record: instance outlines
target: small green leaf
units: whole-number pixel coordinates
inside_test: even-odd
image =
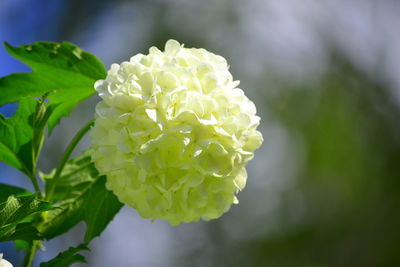
[[[86,263],[86,260],[84,256],[76,253],[79,252],[83,250],[89,250],[86,245],[80,244],[82,245],[80,245],[76,247],[71,247],[67,250],[59,254],[54,258],[51,260],[47,262],[42,262],[39,267],[68,267],[72,264],[74,263],[81,262]]]
[[[0,242],[2,242],[14,240],[24,240],[31,241],[40,238],[38,230],[30,223],[20,223],[18,224],[13,224],[0,228]]]
[[[28,251],[30,247],[31,242],[27,242],[26,240],[20,240],[16,239],[18,240],[13,239],[14,241],[15,247],[17,251],[19,251],[23,250]]]
[[[21,197],[12,196],[8,197],[8,199],[0,204],[0,229],[6,226],[11,224],[15,224],[20,222],[26,218],[38,212],[46,211],[50,210],[54,208],[50,203],[36,199],[34,194],[29,196],[19,196]]]
[[[117,198],[112,192],[107,190],[105,186],[106,180],[106,176],[101,176],[94,184],[87,197],[84,207],[85,210],[84,215],[84,219],[87,225],[85,237],[84,241],[88,243],[95,237],[99,236],[123,205],[119,202]]]
[[[58,201],[57,205],[62,209],[49,211],[42,229],[43,235],[47,240],[66,232],[82,220],[86,222],[87,228],[85,236],[85,242],[89,242],[102,232],[120,209],[122,205],[114,195],[114,194],[105,188],[105,177],[99,175],[88,155],[85,153],[79,157],[68,162],[61,175],[55,182],[51,176],[46,179],[46,184],[56,182],[54,193],[49,200],[54,201]]]
[[[14,167],[28,175],[32,172],[33,160],[32,146],[33,132],[33,116],[36,109],[37,101],[34,99],[25,98],[20,101],[17,111],[12,118],[6,118],[0,114],[0,160]]]
[[[39,97],[48,93],[49,105],[53,107],[53,112],[48,120],[49,134],[62,117],[68,115],[76,105],[90,96],[95,92],[94,87],[94,82],[106,76],[106,71],[102,63],[93,55],[68,42],[57,43],[55,42],[35,42],[34,44],[15,47],[5,43],[8,53],[31,67],[33,71],[30,73],[21,73],[13,74],[0,78],[0,106],[9,103],[21,100],[24,97]]]
[[[22,188],[16,187],[11,185],[0,183],[0,203],[2,203],[8,199],[11,195],[17,195],[15,196],[24,195],[32,194],[32,193]]]
[[[6,201],[0,203],[0,242],[19,239],[20,240],[25,240],[29,241],[39,238],[39,231],[31,224],[31,216],[39,212],[47,211],[53,209],[53,207],[50,203],[36,199],[34,195],[17,197],[12,195],[8,197]]]
[[[93,166],[90,157],[86,155],[83,155],[76,158],[69,160],[65,166],[60,177],[56,180],[57,184],[54,190],[54,192],[51,196],[50,200],[54,202],[58,202],[64,200],[78,198],[82,191],[83,191],[88,187],[98,178],[98,174],[97,170]],[[48,187],[54,182],[53,177],[55,174],[55,169],[48,175],[42,175],[46,182],[46,187]]]

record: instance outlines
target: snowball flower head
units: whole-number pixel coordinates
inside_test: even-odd
[[[244,188],[247,177],[245,165],[253,156],[253,152],[263,143],[262,135],[256,129],[261,119],[256,115],[255,105],[245,96],[243,91],[237,87],[239,82],[233,80],[225,59],[203,49],[185,48],[175,40],[170,40],[166,43],[164,52],[152,46],[148,55],[139,54],[132,57],[130,61],[112,65],[105,80],[96,81],[95,87],[102,100],[97,104],[95,124],[91,133],[92,146],[91,153],[92,159],[100,173],[107,176],[107,188],[115,193],[119,200],[136,209],[143,218],[164,219],[175,225],[184,222],[215,219],[228,210],[233,203],[237,203],[236,193]]]

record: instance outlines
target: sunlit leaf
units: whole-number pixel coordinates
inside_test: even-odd
[[[32,72],[28,73],[21,73],[13,74],[0,78],[0,106],[9,103],[21,100],[24,97],[39,97],[48,93],[49,105],[53,107],[53,111],[48,121],[50,133],[62,116],[67,116],[76,105],[90,96],[95,92],[94,87],[94,81],[105,78],[106,72],[102,63],[93,55],[68,42],[57,43],[55,42],[36,42],[33,44],[14,47],[5,42],[6,48],[9,54],[20,60],[32,68]]]

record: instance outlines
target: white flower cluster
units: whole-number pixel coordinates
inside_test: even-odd
[[[91,135],[92,142],[91,157],[99,172],[107,176],[107,188],[113,191],[120,201],[136,209],[143,218],[164,219],[174,225],[184,222],[197,221],[201,218],[207,220],[219,217],[238,201],[234,195],[245,186],[247,177],[245,165],[253,157],[253,153],[263,142],[261,133],[256,130],[260,120],[256,113],[255,105],[246,97],[241,89],[237,88],[239,81],[233,81],[225,59],[203,49],[185,48],[174,40],[169,40],[166,44],[164,53],[155,47],[150,48],[148,55],[139,54],[132,57],[130,61],[112,65],[105,80],[98,81],[95,86],[101,99],[96,108],[96,120]]]

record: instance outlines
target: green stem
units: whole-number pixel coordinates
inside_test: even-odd
[[[22,267],[31,267],[32,264],[36,253],[36,251],[39,241],[35,240],[34,239],[31,246],[27,252],[24,259]]]
[[[47,108],[45,104],[46,99],[48,94],[45,94],[38,100],[33,118],[33,123],[32,125],[33,129],[32,150],[31,148],[32,158],[32,167],[33,168],[29,169],[25,167],[27,176],[29,177],[34,187],[35,191],[39,198],[42,198],[42,196],[38,183],[36,175],[36,170],[38,158],[40,154],[45,138],[44,133],[47,122],[51,114]]]
[[[42,198],[42,197],[39,185],[38,186],[38,182],[36,176],[34,174],[30,174],[32,175],[29,175],[29,177],[34,187],[35,192],[40,199]]]
[[[50,198],[54,191],[57,181],[59,178],[66,164],[75,148],[80,141],[83,137],[90,129],[93,125],[95,120],[91,120],[84,126],[78,132],[71,141],[64,153],[62,158],[56,170],[56,172],[52,180],[49,184],[48,190],[46,194],[46,199],[50,199]]]
[[[39,199],[42,199],[42,195],[41,192],[36,175],[36,170],[38,158],[42,147],[44,142],[44,130],[50,114],[49,112],[46,112],[45,100],[47,96],[47,94],[41,98],[37,104],[36,110],[34,116],[33,126],[34,130],[32,144],[32,170],[27,169],[27,175],[30,179],[34,187],[34,189]],[[39,244],[39,240],[33,240],[31,245],[25,256],[22,267],[30,267],[32,264],[35,257],[36,251]]]

